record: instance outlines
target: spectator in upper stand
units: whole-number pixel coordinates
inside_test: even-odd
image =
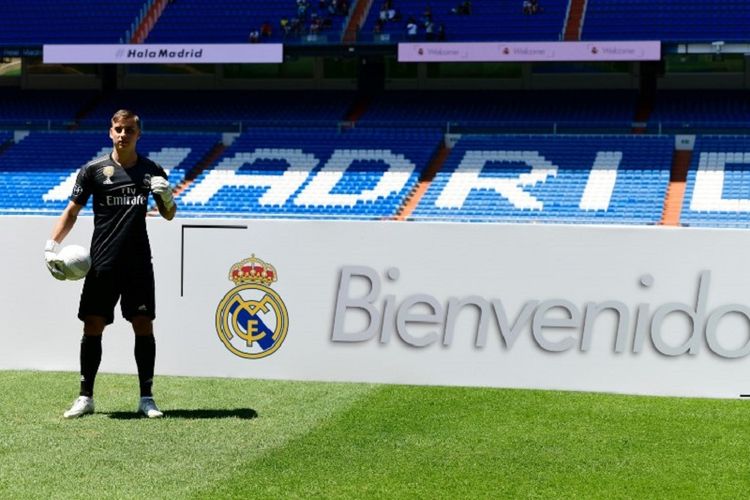
[[[310,28],[310,34],[314,35],[319,33],[321,31],[322,25],[322,20],[315,14],[313,14],[311,19]]]
[[[301,18],[304,18],[307,12],[309,5],[307,0],[296,0],[297,8],[297,16]]]
[[[348,15],[349,11],[349,5],[348,0],[339,0],[338,5],[338,14],[345,16]]]
[[[455,7],[451,9],[451,13],[459,15],[470,15],[472,10],[471,0],[465,0]]]
[[[290,29],[289,20],[286,18],[281,18],[279,22],[280,27],[282,32],[285,38],[289,33]]]
[[[375,21],[375,23],[373,29],[373,33],[377,35],[378,35],[384,32],[383,31],[385,25],[385,21],[379,18]]]
[[[437,39],[438,41],[442,41],[446,40],[446,35],[445,26],[442,22],[438,27],[437,34]]]
[[[414,17],[410,17],[407,21],[406,28],[406,34],[409,39],[415,39],[418,34],[418,26],[416,21]]]
[[[522,6],[523,14],[527,15],[531,15],[532,13],[532,7],[531,0],[523,0]]]
[[[378,20],[384,22],[388,21],[388,10],[385,3],[381,6],[381,7],[379,11]]]
[[[293,36],[301,36],[303,29],[303,24],[302,20],[298,17],[294,17],[289,20],[287,27],[286,34]]]
[[[249,43],[259,43],[260,41],[260,32],[257,30],[252,30],[249,34],[248,39]]]
[[[539,3],[539,0],[530,0],[531,4],[531,14],[537,14],[542,12],[542,9]]]
[[[435,29],[434,22],[431,20],[427,20],[424,24],[425,35],[425,39],[428,40],[434,40],[435,38]]]
[[[261,37],[266,38],[270,38],[272,35],[272,28],[271,24],[267,21],[266,21],[261,25],[260,29],[260,33]]]

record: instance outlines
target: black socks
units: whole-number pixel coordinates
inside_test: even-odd
[[[153,335],[141,336],[136,335],[134,352],[138,373],[140,388],[140,393],[141,397],[151,397],[154,372],[155,358],[155,340]]]
[[[80,387],[80,395],[83,396],[93,397],[94,384],[102,356],[101,336],[88,336],[84,335],[81,340],[80,355],[81,378]]]
[[[101,336],[88,336],[84,335],[81,340],[80,355],[81,378],[79,395],[93,397],[95,379],[100,365],[102,354]],[[141,397],[151,397],[155,362],[155,340],[153,335],[135,336],[135,345],[134,352],[138,373]]]

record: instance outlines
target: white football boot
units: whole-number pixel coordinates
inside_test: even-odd
[[[161,418],[164,414],[159,410],[154,401],[152,397],[141,397],[140,400],[137,412],[146,416],[149,418]]]
[[[64,412],[63,416],[67,419],[77,418],[84,415],[94,413],[95,406],[94,405],[94,401],[91,397],[85,396],[79,396],[74,402],[70,409]]]

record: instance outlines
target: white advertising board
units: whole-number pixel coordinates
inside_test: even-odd
[[[563,42],[454,42],[398,43],[398,62],[506,62],[553,61],[655,61],[661,60],[661,41],[567,41]]]
[[[283,59],[283,44],[51,44],[43,46],[43,63],[48,64],[82,64],[106,63],[123,64],[230,63],[281,63]]]
[[[528,388],[732,398],[750,392],[750,275],[745,256],[750,240],[747,231],[674,228],[327,221],[149,219],[157,282],[157,374]],[[4,234],[14,236],[2,251],[8,268],[0,293],[4,321],[0,369],[77,370],[81,326],[75,315],[82,282],[58,282],[47,275],[41,250],[54,218],[0,218]],[[105,331],[102,371],[134,373],[131,332],[117,312],[115,323]],[[65,243],[87,243],[93,220],[83,217]],[[229,280],[236,263],[235,277],[254,266],[260,271],[251,283]]]

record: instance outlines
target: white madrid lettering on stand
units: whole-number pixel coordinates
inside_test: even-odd
[[[439,208],[461,208],[470,192],[475,189],[483,189],[492,190],[504,197],[516,208],[525,209],[542,210],[544,206],[542,202],[523,189],[524,186],[531,186],[545,182],[549,176],[556,176],[558,167],[543,157],[536,151],[467,151],[456,169],[451,175],[446,185],[434,204]],[[481,172],[488,162],[522,162],[532,167],[530,172],[521,174],[515,178],[502,178],[480,177]]]
[[[608,210],[617,177],[617,171],[623,155],[620,151],[607,152],[608,151],[597,152],[594,164],[591,170],[578,207],[583,210]]]
[[[344,149],[335,151],[325,165],[294,201],[295,205],[303,206],[310,205],[343,206],[352,207],[359,201],[373,201],[401,191],[408,181],[415,169],[415,165],[401,154],[395,154],[389,150],[352,150]],[[330,192],[343,177],[345,172],[355,161],[383,161],[388,167],[374,187],[355,194],[337,194]]]
[[[286,203],[293,194],[305,181],[310,173],[319,161],[314,155],[305,153],[300,149],[279,149],[259,148],[252,152],[240,152],[223,160],[212,170],[208,172],[205,178],[181,198],[185,203],[207,203],[224,186],[269,188],[257,201],[262,205],[280,205]],[[240,174],[236,171],[244,165],[254,163],[259,160],[278,160],[285,161],[290,167],[281,174],[271,175]]]
[[[696,211],[750,212],[750,199],[731,199],[723,198],[723,191],[725,176],[725,167],[727,163],[750,164],[750,153],[713,152],[701,152],[699,159],[699,164],[692,198],[690,204],[690,209]]]

